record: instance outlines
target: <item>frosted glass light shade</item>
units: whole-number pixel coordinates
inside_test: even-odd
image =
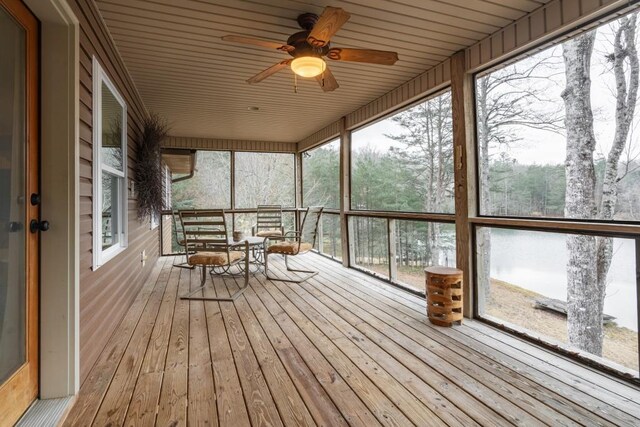
[[[324,72],[326,68],[326,64],[322,58],[316,57],[306,56],[308,57],[299,57],[294,59],[291,63],[291,68],[293,72],[302,77],[314,77],[319,75]]]

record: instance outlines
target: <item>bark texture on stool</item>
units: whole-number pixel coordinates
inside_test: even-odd
[[[430,322],[436,325],[450,327],[455,322],[462,323],[463,314],[462,313],[463,302],[462,285],[462,271],[454,268],[444,267],[430,267],[425,269],[426,277],[427,312]]]

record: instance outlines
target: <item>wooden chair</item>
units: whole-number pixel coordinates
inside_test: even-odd
[[[249,277],[249,245],[247,241],[235,243],[229,241],[226,224],[224,209],[210,210],[180,211],[179,215],[185,239],[185,246],[187,257],[187,264],[191,266],[201,266],[201,286],[181,297],[181,299],[216,301],[233,301],[242,294],[248,285]],[[244,262],[244,284],[239,290],[229,297],[214,297],[192,296],[206,287],[207,266],[216,267],[230,267],[236,265],[241,266]]]
[[[267,241],[274,238],[270,237],[265,237],[265,256],[264,265],[266,277],[270,280],[287,282],[292,283],[301,283],[318,274],[318,271],[308,270],[302,270],[290,268],[288,264],[288,256],[294,256],[301,255],[311,251],[315,244],[319,222],[323,211],[323,207],[309,207],[306,211],[299,231],[292,231],[285,233],[281,241],[268,245]],[[269,271],[268,256],[275,254],[279,254],[284,256],[285,264],[287,271],[295,273],[304,273],[305,275],[296,279],[287,279],[269,275]]]
[[[252,228],[252,235],[258,237],[273,237],[271,238],[282,237],[284,234],[284,228],[282,224],[282,209],[281,205],[258,205],[257,210],[257,219],[256,223]]]

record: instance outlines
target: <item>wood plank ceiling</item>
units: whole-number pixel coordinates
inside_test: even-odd
[[[542,0],[253,0],[95,0],[148,109],[169,119],[172,135],[229,139],[295,142],[418,75],[458,51],[485,37],[548,2]],[[398,52],[400,60],[393,66],[327,61],[341,87],[334,92],[324,93],[314,80],[298,79],[298,94],[294,93],[293,73],[287,69],[256,85],[248,85],[245,80],[275,63],[290,57],[286,53],[221,41],[220,37],[226,34],[244,35],[285,42],[288,36],[300,30],[295,19],[301,12],[321,13],[326,5],[344,8],[353,15],[332,40],[332,46],[394,50]],[[250,107],[258,107],[259,111],[250,111]]]

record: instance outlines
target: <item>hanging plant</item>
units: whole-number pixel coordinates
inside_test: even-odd
[[[142,121],[143,129],[142,137],[138,146],[138,158],[135,171],[135,178],[138,200],[138,219],[143,220],[152,216],[158,217],[164,208],[164,184],[161,154],[161,143],[168,133],[168,128],[165,120],[155,113],[152,113]]]

